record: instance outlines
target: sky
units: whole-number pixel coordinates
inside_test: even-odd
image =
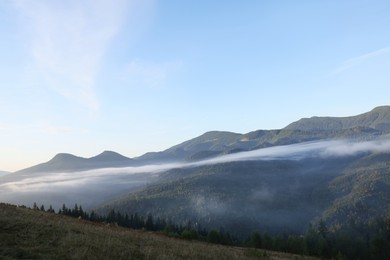
[[[319,0],[275,1],[191,0],[187,1],[159,0],[2,0],[0,7],[0,170],[14,171],[49,160],[57,153],[65,152],[84,157],[90,157],[110,149],[129,157],[139,156],[146,152],[163,150],[208,131],[217,130],[244,133],[260,129],[278,129],[303,117],[320,116],[346,116],[360,114],[381,105],[389,105],[390,89],[390,2],[385,0]]]

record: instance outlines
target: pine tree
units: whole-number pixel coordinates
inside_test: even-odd
[[[250,245],[257,248],[261,248],[262,244],[262,241],[261,236],[258,232],[254,232],[251,234]]]
[[[153,218],[151,214],[148,214],[147,219],[145,223],[145,228],[148,230],[154,230]]]
[[[68,210],[65,204],[63,204],[62,209],[62,214],[67,215],[68,215]]]
[[[46,211],[50,213],[55,213],[54,208],[53,210],[52,205],[50,205],[48,210]]]

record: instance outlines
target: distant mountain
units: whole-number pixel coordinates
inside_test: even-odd
[[[390,106],[383,106],[376,108],[369,112],[360,115],[348,117],[319,117],[305,118],[292,123],[283,129],[275,130],[259,130],[244,134],[216,131],[208,132],[200,136],[172,147],[164,151],[148,153],[138,158],[134,158],[138,163],[159,162],[189,161],[200,160],[226,154],[257,149],[271,146],[282,145],[311,141],[327,139],[342,139],[369,140],[390,133]]]
[[[10,173],[5,171],[0,171],[0,177],[6,175]]]
[[[114,165],[115,167],[124,166],[131,164],[133,160],[118,153],[111,151],[105,151],[100,154],[96,156],[89,158],[88,161],[89,162],[93,164],[103,165],[103,167]]]
[[[233,162],[182,169],[175,169],[161,174],[159,180],[145,188],[117,199],[106,204],[98,209],[103,213],[112,208],[124,212],[135,212],[168,218],[184,224],[188,220],[213,228],[222,227],[233,230],[240,222],[240,232],[248,232],[255,227],[268,229],[275,232],[281,232],[286,229],[300,232],[307,227],[308,223],[322,218],[335,227],[354,221],[367,222],[378,216],[384,216],[390,212],[390,158],[388,153],[371,153],[367,152],[345,157],[316,157],[299,160],[280,160]],[[260,130],[244,134],[225,132],[209,132],[159,153],[151,153],[135,159],[185,161],[194,161],[242,151],[252,150],[266,147],[322,140],[347,139],[356,142],[368,140],[379,140],[390,136],[390,106],[382,106],[364,114],[348,117],[316,117],[299,120],[280,130]]]
[[[123,167],[132,165],[134,161],[131,159],[112,151],[104,151],[104,152],[96,156],[89,158],[78,157],[74,155],[65,153],[60,153],[53,157],[50,161],[28,168],[22,170],[17,173],[47,172],[58,172],[63,171],[68,172],[82,170],[87,170],[100,168],[117,167]]]
[[[244,134],[215,131],[209,132],[160,152],[150,153],[131,159],[114,152],[107,151],[90,158],[84,158],[62,153],[45,163],[0,178],[0,198],[13,203],[41,201],[47,204],[59,205],[73,201],[105,213],[113,209],[129,213],[138,213],[146,216],[150,213],[156,217],[165,218],[184,225],[189,221],[205,227],[218,229],[222,227],[246,235],[253,229],[266,230],[280,233],[286,230],[300,233],[312,222],[323,219],[333,228],[355,221],[369,222],[390,212],[390,156],[388,147],[390,143],[390,106],[384,106],[360,115],[349,117],[316,117],[299,120],[282,129],[274,130],[259,130]],[[87,172],[80,172],[87,169],[116,168]],[[127,169],[123,166],[136,166]]]
[[[173,162],[182,162],[197,161],[211,158],[223,155],[273,146],[328,139],[342,139],[369,140],[390,134],[390,106],[382,106],[376,108],[369,112],[360,115],[348,117],[320,117],[304,118],[290,124],[283,129],[273,130],[259,130],[243,134],[221,131],[212,131],[174,146],[161,152],[150,152],[138,157],[131,159],[114,152],[106,151],[94,157],[88,158],[79,157],[69,154],[58,154],[51,160],[45,163],[22,170],[22,172],[55,171],[68,171],[94,169],[98,168],[107,167],[137,166],[151,164],[157,164]]]
[[[362,128],[369,128],[377,130],[386,132],[390,131],[390,106],[382,106],[376,108],[369,112],[360,115],[348,117],[320,117],[304,118],[288,125],[285,129],[293,130],[310,131],[338,131],[347,129]]]

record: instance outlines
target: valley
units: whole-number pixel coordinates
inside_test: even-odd
[[[250,236],[255,231],[276,236],[286,234],[298,236],[307,233],[309,228],[324,223],[329,231],[340,232],[354,223],[358,225],[369,225],[388,216],[390,208],[390,106],[376,108],[364,114],[344,118],[316,117],[299,120],[280,130],[259,130],[245,134],[212,131],[160,152],[152,152],[132,159],[108,150],[89,159],[62,153],[47,162],[0,177],[0,197],[2,202],[31,206],[34,202],[47,208],[51,205],[56,211],[63,205],[82,205],[84,209],[106,216],[112,211],[125,215],[138,214],[145,217],[149,215],[182,226],[188,225],[197,230],[223,230],[235,237],[243,239]]]

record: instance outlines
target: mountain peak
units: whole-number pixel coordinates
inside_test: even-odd
[[[288,125],[285,129],[291,130],[312,131],[333,131],[357,128],[362,127],[366,128],[370,128],[382,131],[390,131],[390,106],[379,106],[368,112],[361,114],[353,116],[345,117],[319,117],[303,118],[299,120]]]
[[[89,158],[89,160],[96,161],[101,161],[99,162],[108,161],[128,161],[133,160],[120,154],[116,152],[106,150],[99,154],[99,155]]]
[[[216,139],[227,138],[236,137],[240,135],[240,134],[235,133],[226,131],[209,131],[198,137],[199,138],[208,140],[212,139]]]
[[[80,157],[79,157],[72,154],[66,153],[59,153],[55,155],[50,161],[54,162],[55,161],[65,161],[77,159],[85,159]]]
[[[106,150],[104,151],[98,155],[96,156],[123,156],[118,153],[113,151],[112,151]]]
[[[390,106],[386,105],[384,106],[380,106],[376,107],[371,111],[382,112],[390,112]]]

